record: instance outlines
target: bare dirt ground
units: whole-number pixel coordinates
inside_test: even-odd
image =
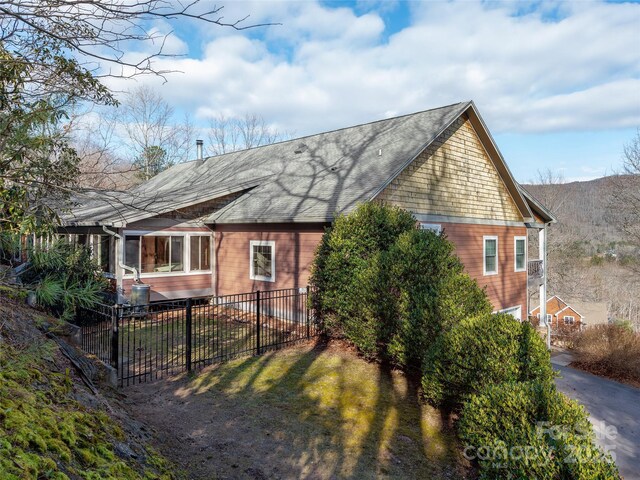
[[[186,375],[122,389],[124,408],[152,431],[153,445],[180,468],[186,479],[243,479],[436,478],[469,478],[475,475],[461,456],[454,434],[438,411],[424,405],[419,401],[417,387],[402,374],[364,361],[340,345],[320,345],[306,344],[266,355],[242,359],[210,367],[191,376]]]

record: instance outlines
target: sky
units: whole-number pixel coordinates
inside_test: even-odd
[[[222,1],[224,21],[234,21],[248,16],[243,25],[272,24],[239,31],[188,20],[170,24],[159,21],[148,27],[168,35],[164,51],[179,56],[159,59],[156,67],[178,71],[168,76],[166,82],[149,76],[136,81],[152,85],[180,113],[188,112],[197,125],[204,128],[212,117],[221,114],[230,117],[257,114],[280,131],[302,136],[473,99],[517,181],[524,183],[537,179],[537,172],[549,169],[569,181],[590,179],[612,173],[621,166],[623,146],[634,138],[640,125],[640,2],[560,1],[338,1]],[[114,79],[110,86],[121,90],[132,87]],[[210,8],[214,3],[206,0],[196,8]],[[146,52],[129,51],[131,59]]]

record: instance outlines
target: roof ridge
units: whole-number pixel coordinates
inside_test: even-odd
[[[236,154],[274,145],[281,145],[290,142],[300,141],[301,140],[346,130],[398,119],[402,118],[453,107],[459,105],[472,103],[469,101],[462,101],[447,105],[418,111],[414,112],[362,123],[333,129],[319,132],[294,138],[293,139],[283,140],[269,144],[256,146],[216,155],[206,157],[202,160],[206,161],[210,159],[223,157],[229,155]],[[185,164],[198,161],[195,159],[180,163]]]

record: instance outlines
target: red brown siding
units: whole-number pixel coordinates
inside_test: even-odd
[[[175,275],[166,275],[154,277],[143,277],[142,282],[151,286],[151,301],[157,301],[165,299],[184,298],[198,296],[212,295],[213,294],[211,273],[203,273],[199,274]],[[129,296],[133,279],[129,278],[124,278],[123,283],[125,291],[125,295]]]
[[[514,236],[526,236],[526,227],[492,226],[482,225],[449,223],[442,226],[449,240],[455,244],[457,254],[465,266],[466,272],[476,279],[481,287],[485,287],[490,300],[496,310],[518,306],[522,306],[522,318],[526,318],[527,310],[527,271],[515,272],[515,257]],[[498,236],[498,275],[483,275],[483,236]]]
[[[215,280],[218,295],[223,295],[261,290],[305,287],[308,283],[310,268],[316,248],[322,237],[324,230],[324,224],[248,224],[246,225],[217,225],[215,231],[215,253],[216,259]],[[275,241],[275,282],[254,280],[250,279],[250,242],[252,241]]]

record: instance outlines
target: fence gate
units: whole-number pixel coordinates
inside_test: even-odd
[[[201,297],[136,306],[113,306],[101,305],[95,310],[81,312],[79,319],[82,348],[117,369],[120,386],[144,382],[245,355],[257,355],[318,335],[321,329],[308,308],[308,288],[255,292],[215,297]]]

